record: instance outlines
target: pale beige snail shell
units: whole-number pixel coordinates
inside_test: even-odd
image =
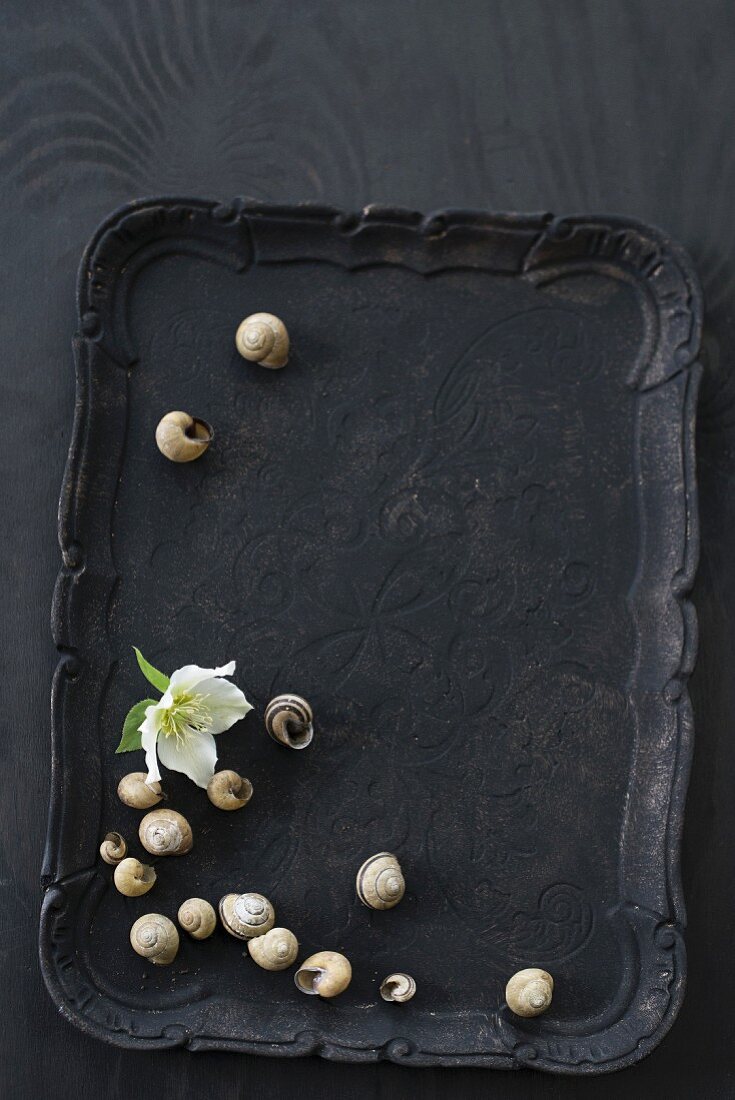
[[[244,940],[263,935],[272,929],[275,923],[275,911],[269,900],[259,893],[251,892],[241,894],[229,893],[220,900],[219,907],[220,918],[225,929],[236,938]]]
[[[253,793],[253,788],[249,779],[240,776],[234,770],[223,770],[214,774],[207,785],[207,794],[210,801],[217,808],[228,811],[239,809],[248,803]]]
[[[165,457],[174,463],[188,463],[198,458],[206,451],[213,439],[213,430],[207,422],[182,411],[172,411],[163,416],[157,426],[155,436],[158,448]]]
[[[176,927],[169,918],[161,914],[153,913],[143,915],[135,921],[130,932],[130,941],[133,948],[137,953],[155,965],[168,965],[175,959],[179,946],[179,937]]]
[[[112,866],[119,864],[125,857],[127,853],[127,844],[122,835],[118,832],[113,831],[107,833],[103,841],[100,846],[100,854],[105,863]]]
[[[208,938],[214,931],[217,921],[215,910],[209,902],[201,898],[196,897],[186,900],[180,907],[176,916],[180,925],[193,939],[202,940]]]
[[[507,984],[505,994],[507,1006],[516,1015],[526,1018],[535,1017],[546,1011],[551,1004],[554,985],[553,977],[547,972],[538,968],[526,968],[513,975]]]
[[[356,875],[356,888],[359,899],[368,907],[378,910],[390,909],[400,902],[405,892],[405,882],[399,862],[392,853],[382,852],[367,858]]]
[[[384,1001],[398,1003],[404,1003],[408,1001],[416,994],[416,982],[410,975],[403,973],[394,973],[385,978],[380,986],[380,995]]]
[[[270,701],[265,710],[265,723],[267,731],[274,740],[287,747],[298,750],[306,748],[311,742],[314,734],[312,709],[306,700],[297,695],[288,693],[277,696]]]
[[[321,951],[310,956],[302,962],[294,977],[295,983],[302,992],[313,995],[318,995],[324,998],[330,998],[338,995],[346,990],[350,983],[352,975],[351,963],[343,954],[332,951]]]
[[[251,958],[262,968],[271,971],[280,971],[288,968],[295,962],[299,947],[296,937],[291,931],[285,928],[274,927],[265,934],[248,940],[247,948]]]
[[[129,857],[122,860],[116,867],[114,873],[114,883],[118,891],[122,894],[129,897],[141,896],[149,891],[156,882],[156,873],[153,867],[144,864],[134,857]]]
[[[124,804],[137,809],[147,809],[157,804],[163,796],[160,782],[147,783],[147,773],[139,772],[126,774],[120,781],[117,790],[118,796]]]
[[[243,320],[237,329],[235,341],[238,352],[247,360],[272,369],[282,368],[288,361],[289,346],[290,342],[286,327],[283,322],[273,314],[263,312],[250,315]]]
[[[170,809],[159,809],[149,812],[142,820],[139,827],[139,836],[144,848],[150,853],[157,856],[180,855],[186,854],[192,848],[193,842],[192,830],[187,820],[179,813]]]

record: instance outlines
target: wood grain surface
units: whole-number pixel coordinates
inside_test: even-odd
[[[282,2],[83,0],[13,0],[0,10],[0,253],[3,512],[2,545],[3,610],[0,627],[4,697],[2,751],[5,792],[0,804],[0,944],[5,1014],[0,1040],[0,1092],[7,1097],[317,1097],[482,1096],[565,1097],[571,1095],[722,1098],[735,1095],[735,1073],[728,1000],[733,981],[733,880],[735,663],[735,413],[733,267],[735,156],[728,148],[735,100],[735,8],[726,0],[402,0]],[[93,228],[112,208],[133,197],[169,192],[226,199],[238,193],[272,201],[321,200],[351,208],[372,202],[429,210],[442,206],[619,213],[657,224],[688,248],[704,282],[709,318],[698,441],[702,550],[695,600],[700,618],[700,659],[691,685],[698,737],[684,838],[684,884],[688,907],[689,989],[675,1028],[651,1057],[623,1074],[587,1082],[548,1079],[539,1075],[351,1066],[174,1051],[142,1056],[114,1050],[86,1038],[58,1018],[42,986],[36,955],[39,884],[49,782],[49,685],[56,658],[47,623],[58,561],[54,519],[75,401],[71,353],[76,265]]]

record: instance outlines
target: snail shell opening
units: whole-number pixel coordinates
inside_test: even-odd
[[[183,411],[175,411],[167,414],[161,419],[156,429],[155,438],[159,450],[169,460],[176,463],[187,463],[199,458],[208,448],[213,439],[213,428],[204,420],[194,417]]]
[[[380,987],[380,994],[383,1000],[388,1002],[403,1003],[411,999],[414,995],[416,991],[416,982],[411,976],[403,973],[395,973],[385,978]]]
[[[310,995],[318,995],[324,998],[329,998],[339,995],[350,985],[352,970],[349,960],[339,952],[321,951],[307,958],[301,965],[294,976],[295,984],[301,991]]]
[[[270,736],[279,743],[292,749],[300,750],[305,748],[312,742],[314,734],[312,709],[306,700],[295,694],[282,694],[271,700],[265,710],[265,725]]]

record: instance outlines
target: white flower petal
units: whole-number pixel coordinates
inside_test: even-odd
[[[152,783],[160,780],[160,773],[156,750],[156,746],[160,728],[161,719],[160,704],[146,708],[145,718],[139,729],[141,733],[141,744],[145,754],[146,765],[148,770],[147,782]]]
[[[196,665],[186,665],[176,670],[171,676],[168,692],[174,694],[191,691],[204,680],[208,680],[214,677],[229,676],[234,673],[236,666],[235,661],[231,661],[223,667],[211,669],[202,668]]]
[[[214,738],[208,733],[198,733],[191,736],[182,742],[173,737],[161,737],[158,743],[158,751],[161,762],[168,769],[184,773],[200,787],[206,788],[214,772],[217,759],[217,753]]]
[[[237,686],[226,680],[215,678],[198,683],[197,690],[202,697],[202,702],[211,715],[212,723],[209,731],[213,734],[217,734],[225,731],[246,715],[253,709],[246,699],[245,695]]]

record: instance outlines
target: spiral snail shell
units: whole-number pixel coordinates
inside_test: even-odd
[[[411,976],[403,973],[394,973],[385,978],[380,986],[380,994],[383,1000],[388,1002],[403,1003],[408,1002],[416,993],[416,982]]]
[[[243,320],[237,329],[235,341],[238,352],[246,359],[272,369],[280,369],[287,364],[290,342],[286,327],[282,321],[273,314],[260,312],[250,315]]]
[[[130,941],[133,948],[137,953],[156,965],[167,965],[171,963],[177,954],[179,943],[179,937],[176,927],[170,919],[161,914],[153,913],[139,917],[130,929]]]
[[[118,891],[125,896],[132,897],[140,896],[148,892],[156,882],[156,873],[153,867],[143,864],[134,857],[125,858],[115,867],[114,876],[114,884]]]
[[[109,865],[114,866],[120,863],[125,857],[127,853],[127,843],[120,833],[112,831],[107,833],[99,849],[102,859]]]
[[[180,907],[176,916],[180,925],[193,939],[202,940],[208,938],[214,931],[217,921],[215,910],[209,902],[201,898],[196,897],[186,900]]]
[[[149,812],[142,820],[139,827],[139,837],[144,848],[150,853],[157,856],[182,855],[186,853],[192,848],[193,842],[192,832],[188,822],[180,813],[169,809],[160,809]]]
[[[309,957],[301,964],[294,977],[295,983],[302,992],[327,998],[336,996],[344,991],[351,982],[352,970],[349,960],[341,953],[330,951],[321,951]]]
[[[200,457],[208,448],[213,438],[213,430],[206,421],[193,417],[182,411],[174,411],[166,414],[158,423],[155,435],[157,447],[168,460],[178,463],[187,463]]]
[[[246,940],[263,935],[271,930],[275,923],[275,912],[269,900],[259,893],[250,892],[239,894],[230,893],[224,896],[219,903],[220,918],[225,929],[236,938]]]
[[[265,716],[265,723],[267,731],[272,738],[281,744],[292,749],[304,749],[311,743],[314,734],[313,723],[313,715],[310,705],[300,696],[292,694],[282,694],[272,699],[266,707]]]
[[[157,804],[163,796],[160,783],[156,781],[149,784],[147,780],[147,773],[142,772],[128,773],[120,780],[117,790],[118,796],[124,804],[137,809],[147,809]]]
[[[248,940],[247,947],[250,956],[261,968],[272,971],[280,971],[286,969],[295,962],[298,952],[299,945],[295,936],[289,929],[274,927],[265,934]]]
[[[551,1004],[554,985],[553,977],[546,971],[536,968],[526,968],[513,975],[507,984],[505,994],[507,1006],[515,1015],[526,1018],[535,1017],[546,1011]]]
[[[358,897],[368,907],[378,910],[390,909],[400,902],[405,892],[405,882],[399,862],[392,853],[382,852],[368,858],[357,873],[356,886]]]
[[[231,811],[245,806],[252,796],[253,788],[249,779],[239,776],[237,772],[230,770],[223,770],[214,774],[207,785],[207,794],[210,802],[218,808],[224,810]]]

